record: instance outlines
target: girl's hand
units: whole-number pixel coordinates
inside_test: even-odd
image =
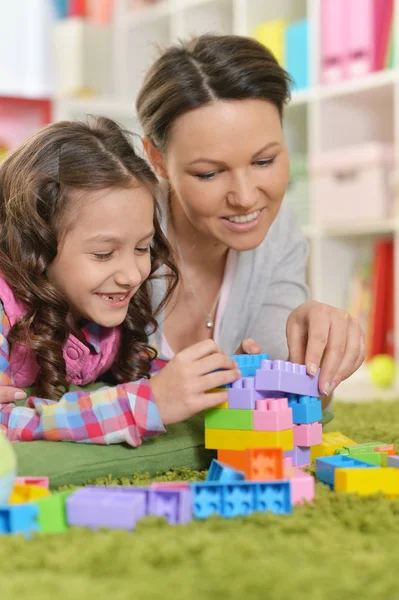
[[[164,425],[180,422],[205,409],[219,405],[228,399],[227,389],[220,392],[206,393],[207,391],[232,382],[240,378],[241,374],[237,367],[237,363],[228,357],[216,344],[213,340],[205,340],[187,348],[180,352],[157,374],[150,379],[153,394]]]
[[[8,403],[18,401],[16,400],[21,400],[26,398],[26,394],[23,390],[16,388],[4,386],[0,386],[0,403]]]
[[[346,311],[313,300],[309,300],[298,307],[289,315],[286,328],[289,353],[289,360],[296,363],[306,364],[309,375],[315,375],[321,364],[319,383],[320,392],[325,395],[330,395],[340,382],[346,379],[356,371],[364,361],[366,353],[365,336],[357,320]]]
[[[234,354],[236,355],[239,354],[260,354],[262,350],[260,346],[254,340],[250,338],[245,338],[247,339],[244,339],[239,347]]]

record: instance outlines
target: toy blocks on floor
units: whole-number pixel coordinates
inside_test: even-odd
[[[334,454],[336,450],[342,448],[356,445],[356,442],[345,436],[339,432],[331,432],[327,433],[322,433],[322,440],[320,444],[311,447],[310,453],[311,461],[313,461],[317,458],[321,456],[329,456]]]
[[[49,488],[49,478],[47,477],[23,477],[17,476],[15,480],[15,484],[22,485],[26,485],[37,486],[42,487],[48,490]]]
[[[290,450],[294,447],[293,440],[293,433],[292,429],[280,431],[248,431],[221,429],[213,429],[205,428],[205,448],[210,449],[241,450],[252,448],[264,447],[268,448],[273,447],[280,447],[284,450]]]
[[[254,430],[253,415],[253,410],[247,410],[211,408],[205,411],[205,427],[213,429],[250,430]]]
[[[321,421],[322,417],[322,405],[319,398],[310,396],[301,396],[297,394],[288,394],[288,406],[292,409],[293,423],[296,424],[306,424],[314,422]]]
[[[322,439],[322,427],[321,423],[311,423],[307,424],[293,425],[294,443],[295,446],[310,447],[321,443]]]
[[[395,456],[388,456],[388,458],[387,463],[389,467],[399,468],[399,456]]]
[[[334,456],[320,457],[316,459],[316,477],[322,482],[330,487],[330,489],[334,489],[335,479],[335,474],[338,468],[343,468],[347,469],[352,468],[378,468],[376,465],[370,464],[345,455],[332,455]]]
[[[222,463],[230,466],[239,471],[244,471],[246,463],[245,451],[241,450],[231,450],[217,449],[217,456],[218,460]]]
[[[56,493],[36,500],[35,503],[39,511],[38,517],[38,521],[40,532],[45,534],[56,533],[64,533],[69,527],[66,516],[66,499],[73,494],[74,490],[67,490],[67,491]]]
[[[256,371],[255,388],[260,391],[279,391],[283,392],[317,397],[319,393],[318,387],[319,375],[313,377],[307,374],[306,366],[294,363],[278,360],[262,360],[260,368]]]
[[[288,514],[292,512],[292,507],[290,495],[290,482],[284,481],[256,482],[242,481],[229,484],[201,482],[191,484],[193,495],[193,513],[196,518],[203,519],[213,514],[217,514],[225,518],[250,515],[254,512],[263,512],[270,511],[276,514]]]
[[[206,481],[222,482],[244,480],[244,471],[239,471],[222,463],[215,459],[213,459],[210,466],[206,479]]]
[[[13,505],[4,505],[0,506],[0,534],[13,534],[22,533],[25,537],[30,538],[33,532],[39,531],[39,526],[37,520],[39,509],[32,503],[25,503],[27,504]]]
[[[294,468],[294,473],[289,478],[291,486],[291,501],[293,505],[300,505],[305,503],[305,501],[309,502],[313,502],[315,497],[315,480],[313,476],[304,472],[299,468]]]
[[[381,448],[387,448],[389,447],[382,442],[367,442],[367,443],[348,445],[335,449],[334,454],[343,454],[353,456],[357,456],[361,454],[366,453],[374,452],[374,450],[381,452]],[[388,446],[393,449],[393,445]],[[388,449],[384,451],[388,453]]]
[[[251,448],[244,451],[245,459],[245,467],[244,471],[246,480],[255,481],[262,481],[283,479],[284,472],[283,459],[283,450],[280,448]]]
[[[10,504],[21,504],[44,497],[49,495],[50,493],[47,488],[37,485],[15,484],[11,495],[9,501]]]
[[[255,389],[255,377],[244,377],[232,383],[228,391],[228,409],[245,409],[254,410],[256,405],[256,401],[265,398],[266,394],[262,393]]]
[[[399,497],[399,469],[387,467],[385,468],[380,468],[352,468],[348,469],[342,468],[337,468],[335,472],[335,492],[341,491],[349,493],[356,493],[360,495],[370,495],[382,492],[388,497],[393,498]]]

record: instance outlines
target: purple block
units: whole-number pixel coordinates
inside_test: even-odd
[[[148,497],[148,489],[143,487],[97,487],[82,488],[67,498],[66,509],[67,521],[69,525],[87,527],[93,529],[104,528],[133,530],[137,522],[147,515]]]
[[[255,389],[255,377],[244,377],[234,382],[228,390],[228,407],[234,409],[250,409],[255,410],[256,401],[266,397],[264,393],[260,392]]]
[[[319,392],[318,388],[319,374],[314,377],[309,376],[306,371],[306,366],[294,363],[278,360],[271,361],[269,360],[261,360],[261,368],[257,370],[255,380],[255,389],[259,391],[280,391],[286,393],[293,393],[301,395],[314,396],[318,396]]]
[[[388,462],[387,466],[390,467],[392,467],[399,468],[399,456],[388,455]],[[359,454],[359,457],[361,457],[361,454]]]
[[[192,520],[192,496],[191,489],[151,489],[149,495],[148,514],[163,517],[171,524],[181,524],[186,523]]]
[[[284,456],[292,458],[292,463],[293,467],[306,465],[311,462],[310,455],[310,448],[308,447],[294,446],[294,450],[285,451]]]

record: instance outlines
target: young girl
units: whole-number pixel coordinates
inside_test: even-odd
[[[222,402],[218,394],[205,394],[206,389],[233,381],[239,376],[234,363],[212,342],[202,357],[203,372],[190,373],[190,381],[196,388],[196,403],[187,404],[173,393],[175,382],[162,382],[169,391],[167,401],[153,393],[149,379],[151,364],[157,353],[148,344],[148,334],[156,329],[155,314],[151,307],[150,281],[159,276],[159,266],[165,265],[163,276],[168,280],[167,291],[158,309],[163,306],[176,286],[177,272],[170,255],[169,246],[160,228],[154,198],[157,191],[156,178],[145,161],[136,155],[127,135],[111,119],[99,118],[87,123],[60,122],[49,126],[36,133],[0,166],[0,403],[0,424],[10,440],[66,440],[107,444],[123,442],[136,446],[146,437],[162,432],[168,423],[179,421],[204,408]],[[70,382],[81,387],[111,375],[116,385],[95,391],[68,391]],[[29,398],[24,406],[18,407],[11,402],[25,397],[22,387],[35,386],[37,396]]]

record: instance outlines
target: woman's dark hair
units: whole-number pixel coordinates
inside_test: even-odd
[[[144,132],[159,150],[165,152],[171,127],[176,119],[187,112],[218,100],[262,99],[273,103],[277,108],[282,119],[284,104],[289,101],[291,79],[287,73],[278,63],[270,51],[260,43],[253,39],[234,35],[214,35],[206,34],[170,47],[164,51],[148,71],[136,102],[137,112]]]
[[[17,343],[25,345],[33,351],[40,369],[35,382],[37,396],[58,400],[68,388],[66,366],[63,356],[63,347],[70,333],[80,336],[78,329],[72,318],[71,308],[65,296],[48,278],[48,270],[56,257],[58,245],[65,228],[66,216],[71,191],[146,186],[151,190],[155,201],[158,181],[147,163],[135,153],[129,135],[109,118],[90,118],[87,123],[64,121],[49,125],[33,135],[0,165],[0,271],[18,299],[26,308],[26,314],[14,324],[7,337],[11,344]],[[121,327],[121,344],[114,367],[116,382],[126,382],[149,376],[151,361],[156,355],[156,351],[148,345],[148,332],[156,329],[147,280],[139,289],[130,302],[126,318]],[[169,245],[160,228],[157,207],[154,213],[155,234],[151,250],[151,280],[161,265],[167,265],[169,274],[166,297],[159,309],[166,303],[177,283],[177,270],[172,260]]]

